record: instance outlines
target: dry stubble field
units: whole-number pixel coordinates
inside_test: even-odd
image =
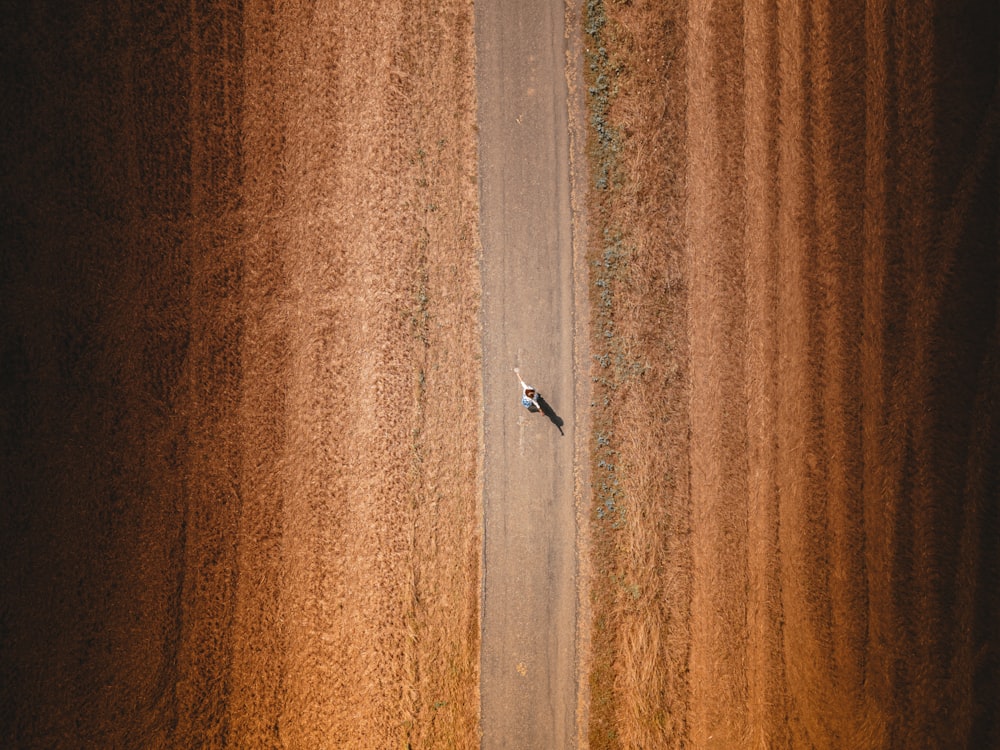
[[[595,375],[593,641],[589,747],[993,747],[1000,744],[998,688],[998,410],[1000,403],[998,300],[998,59],[1000,14],[989,4],[764,0],[712,3],[592,2],[586,19],[595,188],[591,200]]]
[[[354,3],[23,4],[4,16],[3,253],[0,259],[0,479],[4,516],[0,554],[0,737],[6,747],[312,747],[475,746],[478,714],[479,462],[478,288],[471,4]],[[590,747],[982,747],[999,745],[997,689],[997,366],[997,12],[975,3],[830,2],[660,3],[587,3],[596,138],[592,244],[595,338],[593,640]]]
[[[21,3],[4,17],[3,254],[0,269],[0,471],[4,516],[0,557],[0,744],[6,747],[472,747],[478,743],[480,426],[479,325],[474,63],[471,2],[239,3]]]

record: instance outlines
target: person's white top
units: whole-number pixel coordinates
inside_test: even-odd
[[[528,388],[524,390],[522,397],[522,405],[526,408],[532,411],[540,410],[540,407],[537,401],[529,395],[529,391],[533,391],[533,389]]]
[[[537,400],[537,391],[522,380],[518,368],[513,369],[518,378],[522,389],[522,396],[521,401],[522,405],[530,411],[540,411],[541,408]]]

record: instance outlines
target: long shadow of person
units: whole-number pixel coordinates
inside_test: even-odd
[[[554,410],[542,396],[539,394],[535,397],[542,412],[559,430],[561,435],[564,435],[563,427],[564,421]]]

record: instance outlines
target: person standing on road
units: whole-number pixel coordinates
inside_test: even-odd
[[[531,412],[540,412],[541,408],[538,402],[538,395],[536,390],[532,387],[526,384],[521,378],[519,368],[515,367],[514,371],[518,378],[522,391],[521,404]]]

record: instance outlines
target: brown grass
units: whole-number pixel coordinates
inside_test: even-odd
[[[594,136],[595,175],[616,178],[592,191],[595,333],[597,391],[595,512],[614,486],[617,516],[592,517],[594,645],[590,745],[596,747],[830,747],[983,746],[995,741],[996,635],[983,626],[996,616],[996,393],[997,328],[996,9],[879,3],[844,4],[764,0],[739,5],[608,3],[602,34],[611,105],[592,87],[591,105],[604,132],[616,135],[610,163]],[[610,236],[625,251],[608,288],[600,262]],[[656,69],[666,47],[677,65]],[[666,155],[650,144],[673,142]]]
[[[684,326],[686,291],[682,280],[679,223],[679,144],[683,143],[683,123],[675,116],[683,107],[682,72],[683,8],[667,13],[656,2],[625,5],[587,4],[591,15],[583,21],[593,32],[586,42],[592,116],[599,113],[594,98],[607,97],[610,138],[590,138],[591,161],[612,163],[607,187],[593,192],[588,213],[591,221],[591,308],[595,323],[591,349],[594,360],[594,462],[591,481],[596,492],[591,517],[594,562],[591,589],[593,616],[589,746],[660,747],[678,744],[684,736],[689,693],[686,652],[690,635],[686,612],[690,589],[686,390],[687,335]],[[602,45],[611,52],[605,61],[598,52]],[[602,180],[599,166],[594,181]]]
[[[12,747],[472,747],[478,745],[480,412],[472,9],[464,2],[273,6],[225,3],[125,9],[108,3],[46,17],[29,13],[9,20],[10,87],[21,114],[4,139],[3,206],[10,244],[2,274],[2,487],[10,523],[3,533],[2,744]]]

